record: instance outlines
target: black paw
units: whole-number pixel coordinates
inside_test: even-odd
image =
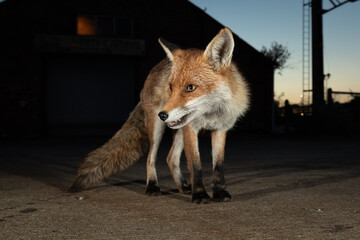
[[[214,190],[213,192],[213,196],[212,200],[216,202],[225,202],[230,201],[232,197],[229,192],[223,189],[224,190]]]
[[[155,182],[151,181],[149,181],[149,182],[146,189],[146,194],[149,196],[157,196],[161,195],[161,192],[159,187],[155,185]]]
[[[202,192],[197,192],[193,193],[192,198],[192,202],[199,204],[203,204],[208,203],[210,202],[210,198],[206,191],[200,191]]]
[[[191,194],[192,190],[191,184],[187,184],[185,180],[182,184],[181,189],[184,194]]]

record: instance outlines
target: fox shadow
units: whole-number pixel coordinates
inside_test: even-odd
[[[325,163],[321,162],[315,163],[311,160],[307,161],[272,164],[268,164],[250,167],[245,166],[233,167],[224,172],[227,179],[227,188],[232,196],[231,202],[239,202],[258,198],[272,194],[277,193],[293,191],[300,189],[308,188],[345,181],[353,178],[357,178],[360,174],[358,167],[352,168],[360,163],[348,162],[342,162],[339,166],[339,163],[329,162]],[[162,174],[159,178],[159,183],[161,191],[161,196],[167,197],[181,201],[191,202],[191,194],[186,194],[180,193],[175,187],[170,174],[166,175]],[[146,181],[142,179],[125,178],[122,175],[121,179],[114,179],[110,186],[121,187],[145,195]],[[212,195],[211,190],[211,174],[212,176],[211,165],[205,165],[203,172],[205,186],[209,194]],[[257,186],[257,188],[249,191],[245,190],[240,190],[247,184],[251,182],[256,182],[260,179],[268,179],[272,186]],[[275,178],[288,173],[300,174],[302,176],[293,180],[295,181],[279,183],[275,181],[273,183],[271,178]],[[311,177],[311,172],[315,170],[319,172],[317,178]],[[184,171],[184,177],[188,179],[189,171]],[[235,194],[231,194],[234,189]]]

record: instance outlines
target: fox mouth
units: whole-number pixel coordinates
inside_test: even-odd
[[[168,121],[167,126],[171,128],[175,128],[180,126],[184,124],[185,122],[186,124],[186,119],[188,115],[189,114],[185,115],[179,119],[174,121],[169,122]]]

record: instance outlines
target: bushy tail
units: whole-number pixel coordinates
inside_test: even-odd
[[[147,152],[149,142],[147,132],[145,125],[145,115],[141,103],[139,103],[131,113],[128,119],[117,133],[107,142],[99,148],[89,153],[85,159],[81,164],[78,170],[77,176],[69,190],[71,192],[75,192],[87,188],[95,186],[102,182],[112,175],[118,172],[126,169],[132,165]]]

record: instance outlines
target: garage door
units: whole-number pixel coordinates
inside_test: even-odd
[[[132,59],[109,57],[57,57],[49,61],[47,65],[48,66],[46,86],[47,92],[46,96],[47,100],[47,122],[49,133],[68,132],[90,134],[114,127],[117,127],[126,120],[130,112],[134,106],[134,62]]]

